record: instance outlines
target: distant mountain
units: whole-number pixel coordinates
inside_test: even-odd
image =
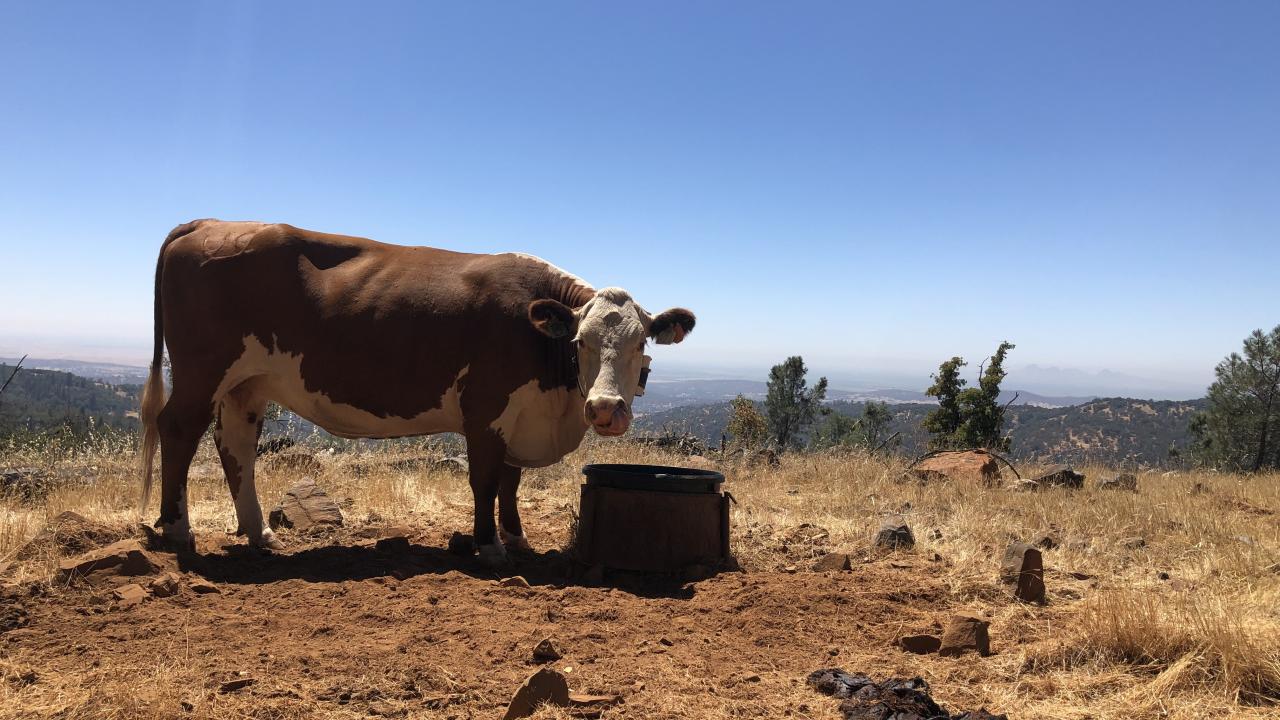
[[[1170,456],[1171,447],[1180,454],[1186,449],[1190,440],[1188,426],[1191,416],[1204,408],[1204,401],[1154,401],[1124,398],[1104,398],[1068,407],[1011,406],[1007,412],[1005,429],[1012,438],[1012,457],[1021,461],[1080,464],[1097,463],[1118,467],[1161,466],[1177,463]],[[729,419],[729,403],[715,403],[695,406],[683,406],[636,418],[635,432],[646,434],[669,432],[695,435],[714,445],[718,445]],[[925,451],[928,437],[919,425],[931,407],[917,403],[889,404],[893,417],[890,432],[900,432],[899,452],[914,457]],[[864,402],[838,401],[830,404],[832,411],[851,416],[859,416],[865,406]]]
[[[136,428],[139,424],[136,414],[141,385],[116,385],[78,376],[67,372],[28,368],[24,365],[0,398],[0,437],[22,431],[36,432],[65,426],[76,432],[87,430],[91,421],[96,427]],[[0,378],[7,379],[14,367],[0,362]]]
[[[73,374],[82,377],[119,385],[145,383],[148,371],[147,367],[100,362],[60,359],[27,358],[22,368],[33,369],[55,370]],[[13,366],[19,358],[0,358],[0,362]]]
[[[662,380],[650,379],[645,395],[634,402],[637,413],[655,413],[683,406],[705,404],[729,400],[740,394],[752,400],[763,400],[767,391],[767,384],[761,381],[730,379],[705,379],[701,378]],[[828,401],[908,403],[936,404],[936,400],[919,391],[891,389],[858,390],[828,389],[827,396]],[[1000,402],[1006,403],[1012,400],[1017,405],[1034,405],[1044,407],[1060,407],[1083,404],[1094,397],[1076,396],[1049,396],[1023,391],[1007,391],[1001,393]]]

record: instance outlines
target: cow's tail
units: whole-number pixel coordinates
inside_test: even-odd
[[[162,287],[162,279],[165,251],[171,242],[195,230],[202,221],[198,220],[176,227],[166,238],[160,250],[155,275],[154,300],[154,338],[153,355],[147,380],[141,395],[140,410],[143,432],[140,450],[141,458],[142,488],[140,506],[140,514],[144,515],[150,499],[155,451],[159,443],[158,418],[166,403],[164,379],[163,357],[164,347]]]

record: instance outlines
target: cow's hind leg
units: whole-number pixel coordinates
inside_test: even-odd
[[[521,468],[503,464],[499,474],[498,499],[499,533],[500,540],[505,547],[512,550],[531,551],[532,549],[524,534],[519,514],[517,493],[521,475]]]
[[[188,472],[199,442],[208,427],[212,413],[212,393],[194,392],[176,380],[174,391],[158,415],[157,423],[161,449],[161,491],[160,516],[155,525],[161,529],[165,543],[178,549],[194,550],[194,535],[191,528],[187,494]]]
[[[482,562],[489,565],[501,565],[507,562],[505,549],[499,538],[494,517],[494,507],[500,486],[503,469],[509,467],[504,463],[505,445],[500,437],[490,429],[467,434],[469,474],[474,503],[474,539]]]
[[[231,391],[220,403],[215,428],[215,441],[235,508],[238,522],[237,534],[246,535],[251,546],[283,550],[283,545],[265,525],[256,489],[255,474],[256,450],[267,402],[265,398],[253,392],[252,380]]]

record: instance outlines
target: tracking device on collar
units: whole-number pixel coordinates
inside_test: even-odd
[[[645,355],[643,361],[638,384],[635,394],[638,397],[644,395],[648,377],[651,371],[650,366],[652,360],[651,356]]]

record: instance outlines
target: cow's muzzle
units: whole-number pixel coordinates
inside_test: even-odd
[[[598,435],[609,437],[620,436],[626,432],[631,422],[631,415],[626,402],[620,398],[597,397],[588,399],[585,405],[585,418]]]

